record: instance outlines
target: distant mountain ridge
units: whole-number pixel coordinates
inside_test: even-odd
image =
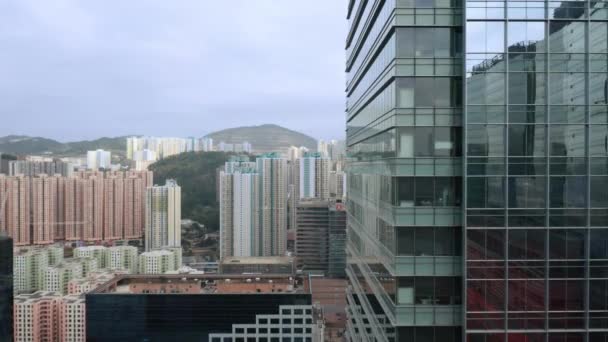
[[[42,137],[34,137],[22,135],[8,135],[0,138],[0,153],[5,153],[17,155],[41,155],[46,154],[54,156],[75,156],[84,155],[89,150],[99,149],[110,150],[114,155],[124,156],[126,152],[126,136],[114,137],[103,137],[98,139],[78,141],[63,143],[55,140]],[[226,143],[241,143],[245,141],[251,143],[254,153],[277,152],[286,152],[289,146],[304,146],[315,152],[317,147],[317,140],[305,134],[273,124],[263,124],[265,125],[229,128],[211,133],[205,136],[214,139],[215,146],[222,141]]]
[[[229,143],[240,143],[244,141],[251,143],[254,153],[277,152],[285,152],[291,146],[304,146],[316,152],[317,147],[317,140],[305,134],[272,124],[266,124],[257,126],[245,126],[226,129],[211,133],[205,136],[212,138],[215,146],[222,141]]]
[[[111,138],[105,137],[89,141],[87,140],[64,143],[51,139],[40,137],[34,137],[19,135],[8,135],[10,136],[0,137],[0,152],[18,155],[33,155],[48,154],[58,156],[73,156],[86,154],[86,151],[96,149],[103,149],[112,151],[113,153],[124,154],[126,149],[126,137],[115,137]]]

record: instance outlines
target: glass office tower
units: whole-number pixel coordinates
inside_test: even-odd
[[[350,339],[356,341],[460,341],[462,314],[462,194],[462,74],[463,70],[462,35],[463,9],[459,0],[351,0],[348,9],[349,31],[346,44],[347,82],[348,202],[347,274],[350,284],[347,297],[349,303],[347,333]]]
[[[466,337],[471,342],[507,341],[608,342],[608,196],[607,103],[608,3],[601,1],[466,1],[466,112],[465,117],[466,251]]]
[[[608,40],[608,2],[589,1],[350,0],[348,8],[349,31],[346,43],[347,74],[348,216],[348,337],[356,341],[584,342],[608,342]]]

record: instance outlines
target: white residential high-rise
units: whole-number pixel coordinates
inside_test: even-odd
[[[257,233],[257,200],[258,176],[255,167],[255,163],[250,162],[246,158],[239,161],[233,160],[225,164],[225,170],[220,173],[220,257],[233,256],[253,256],[258,254]]]
[[[103,149],[99,149],[94,151],[87,151],[87,168],[91,170],[97,170],[101,168],[106,169],[110,169],[111,165],[111,152],[102,150]]]
[[[257,167],[257,171],[259,175],[258,198],[258,202],[257,206],[259,223],[259,235],[257,239],[260,246],[260,256],[281,256],[285,254],[287,241],[287,194],[288,186],[287,182],[288,168],[288,164],[287,159],[283,158],[277,153],[268,153],[260,156],[256,159]]]
[[[325,199],[329,198],[329,179],[330,159],[322,157],[320,153],[305,153],[304,156],[296,161],[296,165],[298,165],[298,175],[296,181],[299,193],[299,198],[314,198]]]
[[[181,247],[181,189],[177,184],[175,180],[167,180],[165,186],[157,186],[149,187],[146,192],[146,207],[145,230],[145,245],[146,251],[167,247]]]

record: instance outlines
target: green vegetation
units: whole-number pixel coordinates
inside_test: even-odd
[[[204,225],[208,232],[219,230],[219,206],[216,199],[217,171],[228,159],[233,154],[221,152],[189,152],[172,156],[159,161],[150,166],[150,170],[154,172],[154,184],[164,184],[166,179],[176,179],[181,188],[182,194],[182,218],[194,220]]]

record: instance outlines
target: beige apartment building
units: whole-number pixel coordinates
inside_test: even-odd
[[[0,175],[0,231],[5,231],[13,238],[15,246],[46,245],[59,241],[83,241],[94,243],[124,239],[141,239],[144,231],[145,205],[145,189],[152,185],[152,171],[110,171],[106,172],[96,171],[77,171],[70,177],[39,175],[33,177]]]

